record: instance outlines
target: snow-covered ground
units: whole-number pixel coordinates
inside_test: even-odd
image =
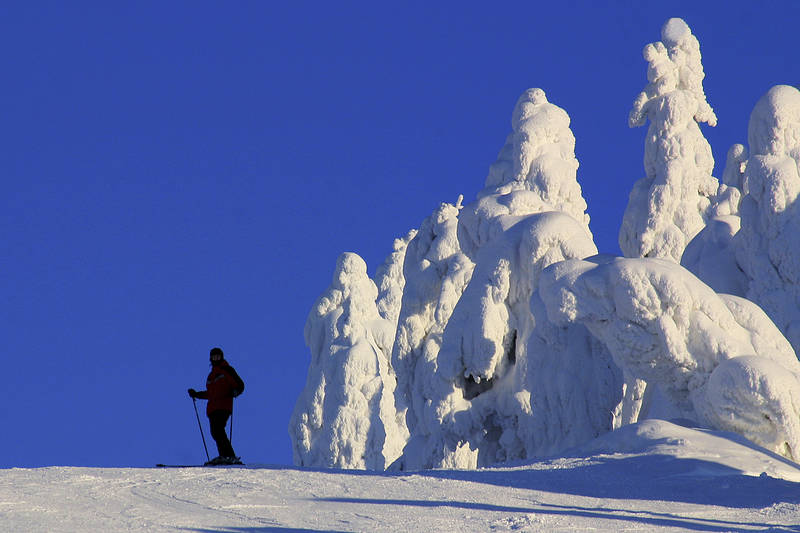
[[[800,531],[800,467],[733,434],[695,429],[650,419],[612,432],[565,456],[518,466],[472,470],[435,470],[406,473],[308,469],[283,466],[257,465],[239,468],[133,469],[64,468],[14,469],[0,471],[0,530],[9,532],[158,531],[233,532],[427,531],[573,531],[585,529],[611,531]]]

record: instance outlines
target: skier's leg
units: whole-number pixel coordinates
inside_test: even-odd
[[[215,411],[209,414],[209,417],[211,429],[211,434],[216,443],[218,451],[220,457],[232,457],[235,455],[227,435],[226,432],[226,425],[231,413],[224,411]]]

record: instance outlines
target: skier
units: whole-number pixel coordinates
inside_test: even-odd
[[[197,391],[191,388],[187,390],[190,397],[208,400],[207,410],[212,436],[216,442],[219,456],[211,460],[207,464],[215,465],[224,464],[241,464],[240,458],[236,456],[225,430],[227,422],[233,411],[233,399],[242,393],[244,389],[244,384],[242,380],[233,368],[224,358],[223,352],[220,348],[216,347],[210,350],[210,359],[212,367],[207,379],[205,391]]]

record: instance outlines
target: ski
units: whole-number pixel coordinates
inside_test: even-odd
[[[194,468],[205,467],[201,464],[167,464],[157,463],[155,466],[159,468]]]
[[[155,466],[158,468],[215,468],[220,467],[241,466],[245,466],[244,463],[224,464],[209,465],[201,464],[169,464],[157,463]]]

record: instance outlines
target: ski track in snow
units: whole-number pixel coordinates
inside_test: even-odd
[[[463,471],[442,470],[402,473],[304,469],[281,466],[252,466],[239,468],[109,469],[57,467],[0,471],[0,531],[51,532],[105,531],[278,532],[385,531],[389,532],[518,531],[800,531],[800,484],[766,476],[746,476],[714,461],[666,454],[615,454],[553,459],[523,466]]]

